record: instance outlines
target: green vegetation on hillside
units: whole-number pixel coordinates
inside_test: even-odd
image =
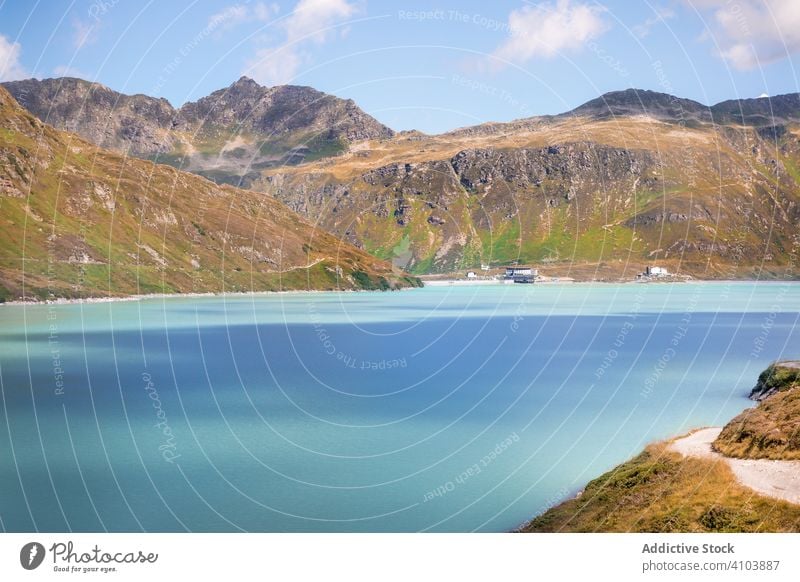
[[[762,399],[780,391],[787,391],[796,388],[800,385],[800,362],[793,362],[776,362],[772,364],[760,374],[756,385],[751,393],[751,398],[758,399]]]

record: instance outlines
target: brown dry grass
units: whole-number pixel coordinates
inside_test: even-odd
[[[614,147],[649,150],[666,154],[691,148],[693,155],[700,153],[716,154],[721,150],[728,151],[728,146],[717,135],[711,126],[688,128],[642,116],[599,121],[585,118],[572,118],[537,124],[490,124],[491,132],[456,132],[432,136],[399,134],[390,140],[372,141],[366,146],[336,157],[294,167],[283,167],[267,170],[266,175],[277,174],[319,173],[328,174],[338,180],[348,180],[372,169],[395,163],[418,163],[426,161],[447,159],[466,149],[479,148],[509,149],[518,148],[539,148],[554,144],[581,141],[590,141]]]
[[[764,497],[738,484],[730,469],[721,461],[684,457],[668,450],[665,442],[647,446],[643,453],[589,483],[580,497],[561,503],[519,529],[524,532],[800,532],[800,506]]]
[[[729,422],[715,441],[713,446],[715,450],[725,455],[738,458],[794,460],[800,459],[800,388],[795,387],[789,390],[777,392],[763,401],[755,408],[746,410]]]

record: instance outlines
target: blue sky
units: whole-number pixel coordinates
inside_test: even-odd
[[[265,85],[288,83],[306,85],[355,101],[364,109],[394,129],[418,129],[433,133],[486,121],[499,121],[565,111],[605,92],[632,87],[662,91],[708,103],[739,97],[752,97],[800,91],[794,60],[800,48],[800,0],[556,0],[432,1],[324,0],[259,1],[201,0],[182,2],[115,0],[9,0],[0,2],[0,80],[76,76],[102,83],[118,91],[163,96],[176,106],[219,89],[246,74]]]

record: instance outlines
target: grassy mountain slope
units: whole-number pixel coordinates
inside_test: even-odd
[[[0,88],[0,263],[0,295],[2,299],[100,296],[160,292],[256,291],[284,289],[385,288],[417,284],[380,261],[322,231],[266,195],[216,184],[173,168],[109,152],[44,124],[21,108],[4,89]]]

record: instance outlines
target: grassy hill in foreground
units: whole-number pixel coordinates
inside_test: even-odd
[[[752,490],[738,484],[730,469],[721,461],[684,457],[667,449],[666,444],[649,445],[640,455],[590,482],[580,496],[554,507],[521,528],[522,532],[800,532],[800,506],[754,494]]]
[[[728,456],[740,458],[800,459],[800,362],[779,362],[772,365],[760,375],[758,382],[750,397],[760,401],[760,405],[744,411],[728,423],[714,443],[714,449]]]
[[[762,496],[739,484],[724,459],[687,458],[669,449],[667,442],[649,445],[641,454],[590,482],[580,496],[564,502],[532,520],[519,530],[525,532],[800,532],[800,506]],[[790,426],[797,428],[800,412],[797,402],[800,390],[796,368],[783,364],[772,365],[761,376],[754,392],[762,393],[759,387],[772,392],[755,408],[744,412],[724,428],[714,448],[722,452],[751,453],[755,450],[769,452],[750,455],[757,458],[798,458],[796,448],[773,446],[777,439],[760,449],[752,443],[763,443],[763,435],[771,434],[768,421],[779,421],[784,432]],[[796,442],[797,430],[788,433],[788,443]],[[737,435],[748,435],[740,442]]]
[[[269,196],[225,186],[164,166],[106,151],[72,135],[47,126],[20,107],[4,89],[0,90],[0,299],[111,296],[151,293],[291,290],[300,289],[388,289],[420,284],[417,280],[325,232]]]

